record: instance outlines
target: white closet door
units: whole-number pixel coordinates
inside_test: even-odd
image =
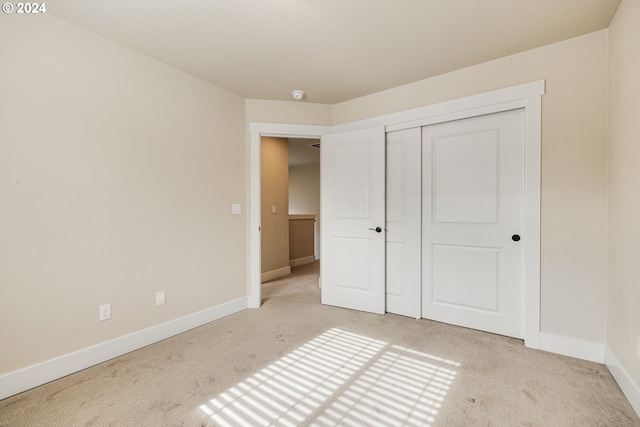
[[[421,129],[418,127],[409,129],[387,133],[386,158],[386,182],[387,186],[386,195],[386,308],[387,312],[417,318],[421,318],[421,196]]]
[[[359,131],[327,135],[322,137],[321,150],[321,286],[322,302],[326,304],[383,314],[385,310],[385,137],[384,127]]]
[[[423,276],[422,317],[518,338],[523,338],[523,259],[524,203],[524,110],[515,110],[423,127],[423,222],[422,226]]]

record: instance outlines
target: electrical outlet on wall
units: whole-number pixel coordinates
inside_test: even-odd
[[[165,291],[160,291],[156,292],[156,306],[164,305],[165,303]]]
[[[111,318],[111,305],[109,304],[104,304],[99,306],[99,321],[103,321],[107,320]]]

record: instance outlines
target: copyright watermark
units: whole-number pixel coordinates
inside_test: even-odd
[[[46,3],[35,3],[37,2],[29,3],[15,3],[15,4],[7,2],[2,5],[2,11],[6,14],[10,14],[15,12],[17,14],[42,14],[46,13]]]

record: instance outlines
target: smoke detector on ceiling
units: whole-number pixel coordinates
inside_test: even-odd
[[[300,90],[293,90],[291,94],[294,99],[298,101],[299,101],[303,99],[305,95],[304,91]]]

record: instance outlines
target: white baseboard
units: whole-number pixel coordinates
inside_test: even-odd
[[[288,266],[274,270],[262,273],[261,277],[261,281],[264,282],[275,279],[291,274],[291,266]]]
[[[605,347],[605,364],[614,378],[615,380],[637,414],[640,416],[640,388],[631,377],[624,368],[608,346]]]
[[[194,328],[238,312],[247,308],[247,298],[244,297],[194,313],[114,339],[89,347],[15,371],[0,375],[0,400],[5,398],[68,375],[160,341]]]
[[[587,341],[541,332],[540,335],[540,349],[546,351],[577,358],[603,364],[605,359],[604,358],[605,344]]]
[[[316,259],[314,255],[310,255],[310,256],[299,258],[292,260],[288,261],[291,267],[295,267],[312,263],[316,261]]]

